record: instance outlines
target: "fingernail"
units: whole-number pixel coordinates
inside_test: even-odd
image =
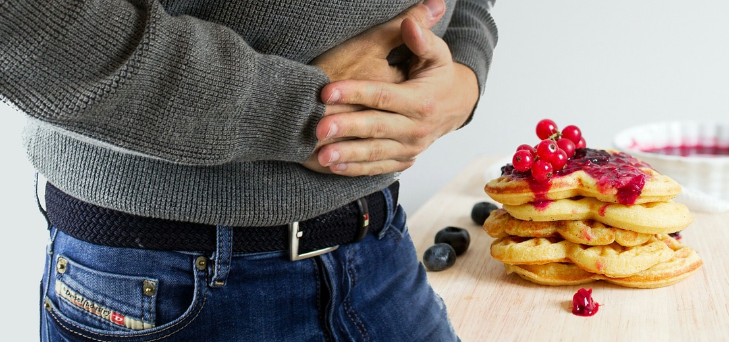
[[[336,164],[335,169],[337,171],[342,171],[346,170],[347,166],[347,164],[346,163]]]
[[[338,131],[338,126],[335,124],[331,124],[325,138],[330,138],[334,136]]]
[[[335,89],[330,95],[326,102],[326,104],[333,104],[339,100],[341,96],[341,95],[340,91]]]
[[[338,152],[337,151],[333,151],[330,153],[330,157],[326,166],[328,166],[339,160],[340,156]]]
[[[442,10],[442,6],[439,5],[440,0],[425,0],[423,4],[427,7],[431,15],[431,19],[440,14]]]

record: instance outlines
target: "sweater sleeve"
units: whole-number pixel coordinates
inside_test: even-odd
[[[483,94],[486,80],[493,54],[498,38],[498,32],[494,21],[490,14],[490,10],[495,0],[457,0],[453,15],[443,38],[449,46],[454,60],[471,68],[477,76],[480,94]]]
[[[318,92],[329,80],[320,69],[280,57],[258,53],[237,34],[226,27],[187,16],[171,17],[157,0],[129,0],[47,1],[27,0],[0,2],[0,96],[30,116],[48,122],[65,130],[125,149],[181,164],[196,165],[215,165],[237,160],[275,160],[301,162],[309,157],[316,144],[315,127],[325,110],[317,98]]]
[[[443,38],[451,49],[453,60],[467,66],[473,70],[477,78],[479,89],[479,94],[483,94],[488,73],[492,60],[493,52],[498,40],[498,31],[490,12],[495,0],[458,0],[451,20]],[[467,125],[472,119],[475,108],[463,126]]]

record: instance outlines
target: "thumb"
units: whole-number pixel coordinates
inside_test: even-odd
[[[371,41],[378,42],[378,46],[386,55],[393,49],[403,44],[401,29],[402,22],[407,19],[413,21],[422,27],[430,29],[442,18],[445,13],[445,4],[443,0],[425,0],[423,3],[417,4],[409,8],[394,18],[384,23],[367,30],[363,35]]]
[[[401,25],[402,38],[405,44],[418,59],[419,64],[424,64],[437,66],[446,64],[452,60],[450,50],[445,42],[428,29],[424,29],[414,21],[409,19],[404,19]]]
[[[422,27],[431,28],[442,18],[445,13],[446,6],[444,0],[426,0],[418,6],[414,6],[397,17],[402,17],[402,20],[409,18],[419,23]],[[427,8],[427,13],[423,13],[423,7]]]

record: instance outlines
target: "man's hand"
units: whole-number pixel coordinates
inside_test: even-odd
[[[470,68],[453,62],[449,49],[444,41],[411,19],[404,19],[401,25],[403,41],[414,54],[407,81],[397,84],[373,81],[346,80],[329,84],[322,90],[321,99],[329,105],[359,105],[370,108],[359,112],[344,112],[325,116],[317,125],[317,138],[324,144],[318,152],[318,160],[321,165],[329,168],[333,173],[350,176],[372,175],[405,170],[413,165],[415,158],[441,136],[460,127],[472,112],[479,96],[476,76]]]
[[[441,0],[425,0],[424,2],[413,6],[388,22],[375,26],[327,51],[313,60],[311,64],[321,68],[328,76],[331,82],[343,80],[365,80],[398,83],[404,81],[407,77],[407,71],[400,66],[390,66],[386,58],[391,51],[404,43],[401,30],[402,22],[406,19],[412,21],[425,28],[430,28],[441,19],[445,11],[445,3]],[[336,105],[328,102],[324,115],[361,111],[364,107],[360,105],[348,104]],[[329,169],[321,165],[318,161],[318,152],[323,143],[321,139],[311,158],[301,165],[318,172],[330,173]],[[327,142],[346,140],[350,138],[330,139]]]
[[[421,26],[426,28],[430,28],[441,19],[446,10],[443,0],[425,0],[424,2],[413,6],[386,23],[376,26],[336,46],[314,59],[311,63],[324,71],[332,82],[343,80],[370,80],[396,83],[404,81],[406,76],[406,71],[396,66],[389,65],[387,58],[391,51],[404,43],[402,39],[401,24],[405,19],[413,20]]]

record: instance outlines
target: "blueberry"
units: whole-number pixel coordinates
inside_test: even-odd
[[[471,212],[471,217],[474,222],[480,225],[483,225],[485,221],[488,217],[492,211],[498,209],[498,207],[492,203],[486,202],[479,202],[474,205]]]
[[[456,255],[460,255],[464,253],[468,248],[470,243],[470,235],[468,231],[462,228],[449,226],[440,230],[435,236],[434,243],[446,243],[450,245],[456,251]]]
[[[437,243],[427,249],[423,255],[423,265],[430,271],[441,271],[449,268],[454,265],[456,258],[456,252],[449,244],[443,243]]]

